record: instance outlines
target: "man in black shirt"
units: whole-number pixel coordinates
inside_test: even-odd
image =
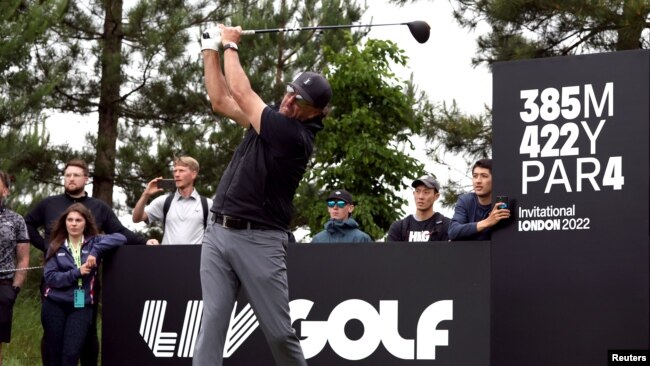
[[[393,242],[400,241],[415,242],[438,241],[446,241],[449,239],[447,231],[450,223],[450,219],[437,212],[433,209],[434,202],[440,197],[440,184],[432,177],[428,176],[424,176],[412,182],[414,198],[416,205],[416,213],[396,222],[391,225],[386,242]]]
[[[240,63],[238,46],[242,27],[225,27],[220,25],[203,33],[202,45],[206,87],[213,110],[235,121],[247,130],[244,140],[240,144],[219,183],[212,208],[215,221],[206,231],[202,247],[200,271],[204,311],[193,359],[193,365],[222,365],[223,350],[231,313],[239,291],[244,290],[268,342],[277,366],[307,365],[298,339],[291,325],[286,267],[286,246],[289,239],[289,225],[294,211],[292,200],[312,152],[315,134],[323,128],[322,120],[332,95],[330,85],[322,75],[314,72],[304,72],[289,84],[279,108],[271,108],[252,90],[249,80]],[[224,70],[220,68],[219,45],[223,48]],[[268,364],[264,359],[259,364]]]

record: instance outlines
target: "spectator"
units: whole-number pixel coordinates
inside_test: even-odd
[[[199,164],[194,158],[187,156],[174,158],[174,167],[173,172],[176,188],[172,193],[155,198],[150,205],[145,206],[151,196],[164,190],[157,185],[162,177],[155,178],[148,183],[147,187],[133,209],[133,223],[144,221],[149,223],[156,222],[161,222],[163,226],[163,233],[162,244],[201,244],[206,226],[209,212],[208,207],[212,205],[212,200],[200,195],[193,185],[199,173]]]
[[[352,195],[345,190],[341,189],[330,193],[326,200],[328,211],[330,218],[325,225],[324,230],[314,236],[311,243],[342,243],[365,242],[372,242],[371,237],[367,234],[359,229],[359,225],[351,216],[355,207],[353,201]]]
[[[449,239],[448,232],[449,225],[451,220],[440,213],[435,211],[433,207],[435,202],[440,196],[440,185],[432,176],[424,176],[413,181],[412,186],[414,189],[413,194],[416,206],[416,210],[415,215],[410,215],[403,219],[395,222],[390,227],[386,241],[391,242],[415,242],[438,241],[446,241]]]
[[[16,299],[26,277],[26,271],[21,269],[29,267],[29,240],[26,225],[23,218],[15,212],[7,208],[5,204],[10,188],[10,181],[8,175],[0,170],[0,366],[2,362],[2,343],[9,343],[11,339],[13,308]]]
[[[449,230],[449,236],[451,240],[490,240],[492,228],[501,221],[510,218],[510,210],[506,208],[499,208],[501,203],[492,204],[492,159],[481,159],[474,164],[472,171],[472,181],[474,192],[467,193],[460,196],[455,206],[455,210]]]
[[[99,235],[90,210],[81,203],[75,203],[67,208],[58,220],[54,221],[50,241],[50,246],[45,258],[44,270],[45,288],[41,315],[48,363],[43,365],[59,365],[74,366],[78,364],[82,347],[93,324],[93,305],[97,301],[94,290],[97,279],[97,270],[102,256],[110,249],[126,243],[126,237],[119,233]]]
[[[76,203],[81,203],[89,209],[93,216],[98,230],[107,234],[119,233],[127,237],[127,244],[154,244],[158,242],[154,239],[147,240],[124,227],[110,207],[102,201],[88,196],[85,191],[85,187],[89,179],[88,167],[85,161],[79,158],[68,161],[64,169],[64,193],[48,197],[39,202],[25,217],[27,227],[31,243],[35,247],[47,254],[49,246],[48,240],[51,234],[53,224],[67,208]],[[95,301],[93,305],[94,312],[92,329],[88,334],[88,343],[84,346],[81,361],[82,366],[96,365],[99,352],[99,345],[96,328],[96,320],[97,306]],[[43,228],[44,236],[39,233],[39,228]],[[48,360],[43,359],[43,364],[48,364]],[[42,352],[46,345],[42,344]],[[46,357],[46,353],[42,353],[42,357]],[[95,292],[100,292],[98,287]]]

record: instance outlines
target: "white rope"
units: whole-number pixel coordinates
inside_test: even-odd
[[[36,266],[34,267],[30,267],[20,268],[5,270],[0,270],[0,273],[6,273],[20,271],[24,271],[36,269],[41,269],[45,267],[41,266]]]

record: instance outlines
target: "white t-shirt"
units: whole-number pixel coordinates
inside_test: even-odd
[[[167,213],[163,236],[161,244],[201,244],[203,239],[204,231],[203,210],[198,192],[194,189],[191,195],[186,198],[182,197],[177,190]],[[151,204],[145,207],[145,211],[148,217],[149,223],[156,222],[162,222],[164,203],[169,194],[165,194],[154,199]],[[208,199],[208,211],[212,204],[212,199]]]

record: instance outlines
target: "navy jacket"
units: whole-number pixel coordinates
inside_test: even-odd
[[[82,278],[82,287],[85,291],[85,305],[93,304],[98,300],[94,298],[94,292],[96,284],[97,270],[99,266],[101,257],[109,250],[115,247],[122,245],[126,242],[126,237],[118,233],[104,235],[99,235],[85,239],[81,249],[81,264],[85,263],[89,255],[94,255],[97,259],[97,265],[87,276],[82,276],[80,270],[75,263],[70,249],[63,244],[52,257],[45,262],[44,277],[46,286],[44,296],[49,298],[56,302],[73,304],[74,298],[74,290],[79,288],[77,279]]]
[[[477,222],[482,220],[488,217],[492,207],[491,205],[484,206],[479,203],[478,198],[475,193],[471,192],[460,196],[456,204],[454,214],[448,232],[450,240],[490,240],[491,236],[491,227],[479,232],[477,230]]]

